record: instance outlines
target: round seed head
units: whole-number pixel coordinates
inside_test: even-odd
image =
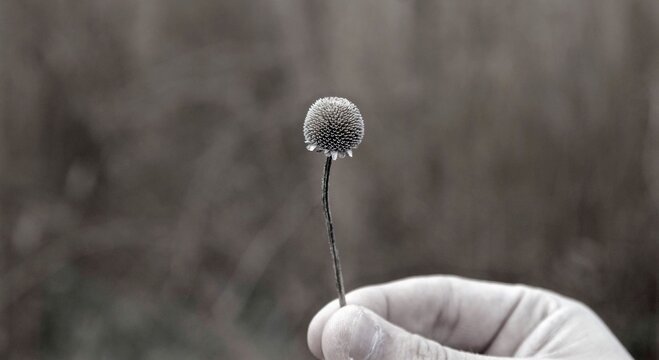
[[[308,150],[312,151],[323,152],[326,156],[330,156],[335,160],[339,157],[352,156],[352,150],[356,148],[362,141],[364,134],[364,124],[362,116],[358,108],[351,102],[345,98],[335,97],[327,97],[316,100],[309,109],[304,122],[303,131]]]

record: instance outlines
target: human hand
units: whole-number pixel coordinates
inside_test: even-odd
[[[348,306],[339,309],[337,301],[327,304],[311,321],[308,332],[308,344],[311,351],[318,359],[333,360],[396,360],[415,359],[450,360],[454,359],[477,360],[511,358],[575,359],[631,359],[631,357],[598,316],[586,306],[576,301],[545,290],[521,285],[509,285],[445,276],[430,276],[413,278],[358,289],[347,295]]]

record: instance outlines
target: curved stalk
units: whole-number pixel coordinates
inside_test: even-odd
[[[340,308],[346,305],[344,284],[343,283],[343,279],[338,250],[336,244],[333,225],[330,211],[328,198],[329,178],[332,161],[332,158],[328,156],[325,163],[323,180],[322,183],[322,200],[325,218],[325,221],[328,233],[328,240],[333,262],[333,267],[335,274],[336,285],[339,297]]]

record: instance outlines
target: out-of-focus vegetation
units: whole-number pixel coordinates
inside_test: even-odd
[[[657,266],[659,219],[659,2],[652,0],[531,1],[321,0],[226,1],[124,0],[2,0],[0,8],[0,359],[309,359],[305,338],[306,324],[317,309],[335,296],[320,204],[322,156],[305,151],[300,128],[308,105],[319,96],[338,95],[353,99],[366,119],[366,136],[354,159],[340,160],[334,167],[331,198],[348,289],[416,274],[443,273],[544,286],[585,301],[599,313],[637,359],[657,359]]]

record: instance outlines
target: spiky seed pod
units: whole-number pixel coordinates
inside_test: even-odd
[[[327,156],[331,156],[334,161],[339,157],[343,158],[347,155],[352,157],[352,150],[356,148],[362,141],[364,134],[364,124],[362,116],[358,108],[351,102],[345,98],[335,97],[326,97],[317,100],[311,106],[308,111],[304,122],[303,131],[308,150],[313,151],[322,152]]]

